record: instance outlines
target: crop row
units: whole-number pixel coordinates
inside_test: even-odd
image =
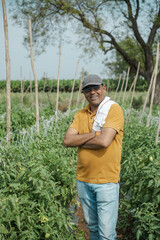
[[[43,92],[41,91],[47,92],[51,91],[52,92],[56,92],[57,90],[57,80],[53,79],[53,80],[42,78],[44,79],[39,80],[38,82],[38,86],[39,92]],[[60,92],[70,92],[72,91],[73,79],[69,80],[60,80],[59,88]],[[104,84],[107,85],[109,84],[109,90],[115,91],[117,87],[118,83],[118,79],[103,79]],[[143,79],[139,78],[137,82],[136,89],[136,91],[146,91],[148,86],[147,85],[145,81]],[[14,92],[21,92],[21,81],[19,80],[13,80],[15,81],[11,81],[11,91]],[[24,80],[26,81],[23,81],[23,92],[30,91],[30,85],[31,83],[32,91],[35,91],[35,86],[34,81]],[[4,81],[0,81],[0,88],[1,90],[5,90],[6,88],[6,81],[2,80]],[[75,83],[74,91],[78,91],[79,89],[80,84],[80,80],[76,80]],[[133,79],[129,79],[128,88],[126,89],[129,89],[132,83]],[[119,89],[120,92],[122,82],[122,80]]]
[[[59,120],[58,124],[53,123],[53,129],[47,132],[47,136],[41,133],[35,142],[28,141],[25,145],[20,143],[15,142],[8,146],[2,143],[1,147],[0,162],[1,160],[0,169],[0,239],[8,239],[13,240],[17,239],[25,240],[48,239],[74,239],[74,228],[72,221],[71,213],[69,212],[68,207],[75,198],[76,194],[75,182],[76,162],[76,153],[74,149],[65,149],[62,144],[63,134],[66,129],[71,118],[66,121]]]
[[[160,239],[160,171],[160,153],[159,149],[160,145],[155,145],[155,137],[156,135],[157,123],[149,126],[151,127],[146,128],[146,120],[141,124],[138,123],[137,113],[133,111],[132,116],[129,123],[125,127],[123,142],[122,164],[121,177],[121,190],[120,211],[120,215],[123,218],[119,218],[119,225],[124,231],[128,228],[133,231],[134,236],[137,240],[141,239],[158,240]],[[128,240],[133,238],[128,236]]]
[[[77,150],[72,148],[65,149],[62,144],[64,135],[67,128],[72,120],[73,111],[69,117],[67,114],[61,114],[58,123],[55,123],[53,116],[47,120],[43,119],[41,123],[41,131],[38,138],[33,131],[33,136],[28,130],[29,136],[23,137],[17,137],[10,146],[6,146],[4,139],[1,144],[0,164],[0,239],[32,239],[36,240],[48,238],[51,239],[74,239],[74,229],[72,228],[71,219],[68,209],[69,204],[74,200],[76,195],[75,178],[77,155]],[[118,223],[118,228],[129,233],[127,240],[137,239],[138,240],[160,240],[160,163],[159,161],[160,157],[159,144],[155,145],[155,137],[157,125],[155,122],[147,128],[145,126],[145,117],[140,125],[138,122],[138,111],[133,110],[131,116],[130,121],[125,125],[123,143],[120,200],[120,215]],[[24,142],[19,140],[23,138]]]

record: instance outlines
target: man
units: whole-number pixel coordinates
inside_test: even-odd
[[[118,213],[119,191],[119,186],[120,166],[122,146],[123,129],[124,121],[123,112],[120,106],[116,102],[111,101],[109,97],[105,97],[106,87],[103,83],[100,77],[94,74],[90,74],[83,80],[82,91],[89,104],[86,108],[80,110],[75,114],[73,122],[68,129],[64,138],[64,147],[78,147],[77,183],[78,194],[82,207],[86,223],[90,231],[90,240],[101,240],[105,239],[114,240],[116,239],[116,226]]]

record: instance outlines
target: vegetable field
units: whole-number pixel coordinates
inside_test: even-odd
[[[26,95],[22,105],[20,101],[20,94],[16,93],[12,93],[11,126],[11,143],[7,145],[5,137],[6,128],[5,121],[5,98],[3,94],[1,95],[0,114],[0,140],[1,138],[0,165],[0,239],[4,240],[8,239],[13,240],[37,240],[48,239],[52,240],[56,239],[60,240],[85,239],[83,233],[78,230],[74,220],[74,213],[69,208],[77,205],[76,194],[76,180],[77,149],[68,148],[64,148],[63,143],[63,138],[66,131],[73,118],[75,111],[82,106],[82,98],[76,110],[77,91],[73,97],[73,102],[70,113],[66,111],[69,98],[69,93],[61,93],[60,98],[58,116],[58,122],[55,121],[55,97],[54,93],[50,93],[50,98],[44,93],[39,94],[40,109],[40,132],[37,136],[36,129],[35,107],[32,103],[32,98],[30,92]],[[142,106],[137,109],[132,109],[129,120],[125,125],[123,144],[121,179],[120,204],[118,225],[119,239],[156,240],[160,240],[160,152],[159,150],[160,144],[155,144],[155,140],[158,122],[158,106],[154,106],[150,123],[146,128],[146,124],[149,108],[147,107],[140,124],[139,121],[142,110]],[[127,119],[130,99],[130,96],[127,102],[122,106],[124,111],[125,119]],[[136,93],[136,98],[143,97],[146,93]],[[111,92],[111,98],[116,93]]]

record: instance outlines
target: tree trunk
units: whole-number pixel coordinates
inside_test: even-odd
[[[160,72],[157,77],[156,86],[155,90],[154,103],[155,104],[157,105],[160,104]]]
[[[8,31],[7,14],[6,9],[6,5],[5,0],[2,0],[3,14],[4,23],[5,41],[5,45],[6,63],[6,110],[7,126],[6,125],[7,132],[6,130],[7,138],[7,142],[11,143],[10,142],[10,137],[11,119],[11,108],[10,91],[10,66],[9,49]]]

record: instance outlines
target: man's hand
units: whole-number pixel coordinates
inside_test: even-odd
[[[83,148],[96,150],[97,149],[103,148],[107,148],[111,143],[114,139],[117,133],[117,131],[115,129],[111,128],[105,128],[101,131],[100,135],[99,135],[94,138],[89,140],[84,144],[81,147]]]
[[[88,141],[94,138],[95,138],[95,132],[88,133],[84,134],[79,134],[78,131],[73,128],[69,128],[66,133],[66,134],[64,138],[64,146],[67,147],[76,147],[80,146],[84,144]]]
[[[100,135],[96,136],[96,133],[94,132],[83,134],[79,134],[78,131],[73,128],[69,128],[66,133],[65,137],[64,138],[64,146],[67,147],[80,147],[88,149],[94,149],[107,148],[111,143],[114,139],[117,133],[115,129],[111,128],[106,128],[102,129],[102,131]]]

